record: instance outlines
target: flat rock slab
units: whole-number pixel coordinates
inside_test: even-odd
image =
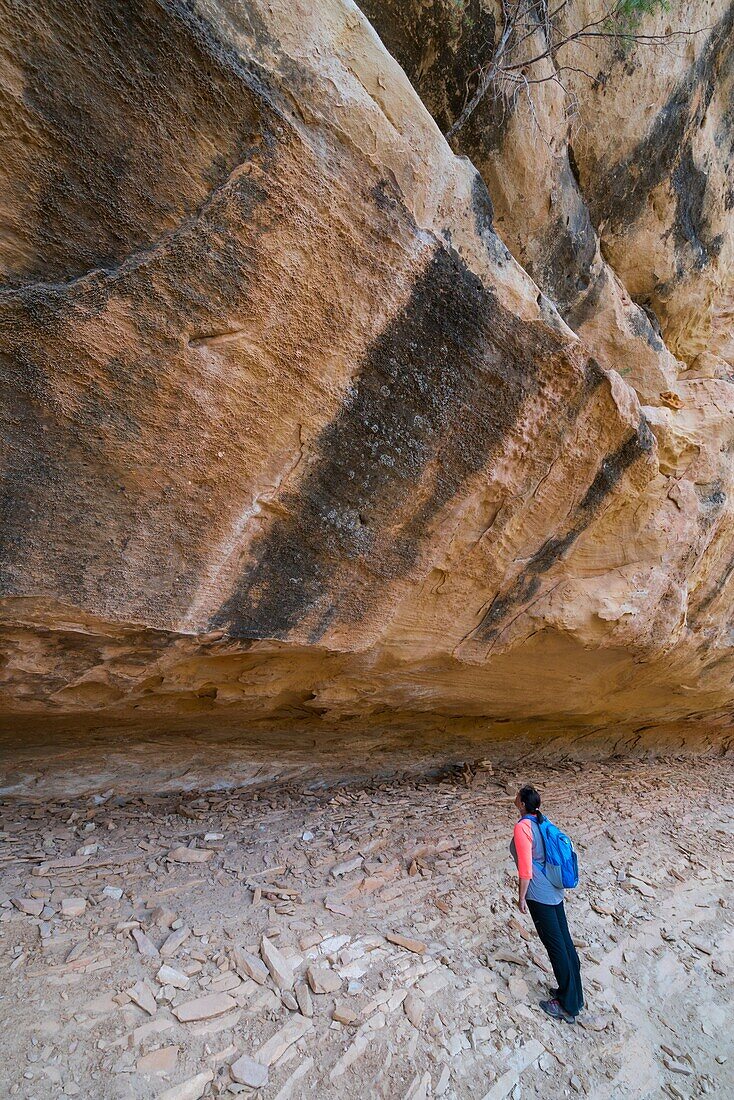
[[[167,1046],[151,1052],[141,1057],[136,1064],[137,1072],[148,1074],[169,1074],[175,1070],[178,1056],[178,1046]]]
[[[150,938],[140,929],[136,928],[131,930],[131,934],[138,948],[140,954],[150,958],[157,958],[159,954],[158,949]]]
[[[286,1025],[266,1042],[258,1051],[256,1057],[257,1061],[266,1066],[270,1066],[275,1062],[295,1043],[308,1033],[313,1027],[313,1021],[300,1015],[296,1015],[290,1019]]]
[[[215,993],[187,1001],[172,1009],[173,1014],[182,1022],[190,1022],[213,1018],[237,1008],[237,1003],[232,997],[225,993]]]
[[[232,962],[235,970],[243,979],[250,978],[259,984],[264,985],[267,980],[269,972],[267,967],[260,959],[241,948],[235,948],[232,952]]]
[[[267,1066],[247,1056],[243,1055],[230,1065],[230,1072],[235,1082],[246,1085],[252,1088],[260,1088],[267,1084],[269,1073]]]
[[[44,907],[43,900],[28,898],[13,898],[12,903],[15,908],[26,915],[39,917]]]
[[[295,992],[296,1000],[301,1013],[306,1017],[312,1017],[314,1012],[313,1003],[308,985],[301,981],[296,985]]]
[[[70,918],[74,918],[82,916],[85,912],[87,904],[85,898],[64,898],[61,902],[61,913],[63,917]]]
[[[175,1086],[158,1095],[157,1100],[200,1100],[213,1077],[211,1070],[199,1074]]]
[[[168,852],[167,858],[172,861],[182,863],[204,863],[211,859],[214,854],[214,850],[210,849],[189,848],[182,846]]]
[[[306,973],[308,982],[314,994],[325,994],[334,993],[340,991],[342,987],[342,980],[338,974],[324,966],[308,966]]]
[[[154,995],[148,986],[144,982],[139,981],[130,989],[126,991],[131,1000],[150,1015],[154,1015],[157,1010],[157,1005]]]
[[[531,1040],[516,1052],[510,1059],[510,1068],[501,1076],[481,1100],[505,1100],[518,1082],[522,1073],[532,1065],[545,1051],[543,1045],[535,1040]]]
[[[293,971],[282,952],[264,935],[261,941],[261,955],[277,988],[291,990],[294,985],[294,978]]]
[[[384,937],[387,941],[403,948],[411,952],[419,954],[423,954],[427,951],[427,947],[424,943],[397,933],[389,933]]]
[[[172,967],[165,964],[161,966],[156,975],[157,980],[163,985],[171,985],[176,988],[187,989],[190,983],[190,977]]]
[[[172,957],[189,937],[191,934],[191,929],[185,926],[170,934],[164,942],[160,950],[160,954],[162,958]]]

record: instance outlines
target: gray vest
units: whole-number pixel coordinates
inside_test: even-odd
[[[530,816],[528,820],[531,826],[533,838],[532,856],[533,860],[533,876],[529,884],[526,899],[549,905],[556,905],[564,901],[564,889],[553,886],[547,879],[542,868],[545,855],[543,842],[537,822]],[[517,853],[513,837],[510,847],[511,853],[517,867]]]

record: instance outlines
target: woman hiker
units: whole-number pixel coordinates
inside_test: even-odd
[[[537,790],[529,784],[520,789],[514,801],[521,816],[515,826],[510,850],[518,870],[519,882],[518,907],[523,914],[529,911],[539,936],[548,953],[558,987],[551,991],[551,998],[540,1002],[540,1007],[551,1017],[573,1023],[583,1007],[583,995],[580,971],[580,962],[569,931],[563,903],[564,890],[551,884],[544,874],[543,865],[545,860],[544,847],[539,825],[544,819],[540,811],[541,798]]]

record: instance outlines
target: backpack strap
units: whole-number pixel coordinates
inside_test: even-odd
[[[545,876],[545,866],[547,859],[546,848],[542,828],[535,815],[523,815],[522,820],[529,820],[531,823],[531,833],[533,822],[537,827],[543,849],[543,859],[542,863],[538,860],[533,859],[533,863],[536,863]]]

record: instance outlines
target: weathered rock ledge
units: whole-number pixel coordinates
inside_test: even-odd
[[[451,24],[440,0],[430,9],[370,1],[365,8],[380,33],[346,0],[319,3],[145,2],[84,8],[43,0],[31,26],[4,15],[2,313],[0,597],[0,714],[11,729],[69,714],[105,721],[385,721],[391,713],[427,723],[452,718],[641,726],[693,720],[724,728],[732,701],[732,320],[731,10],[711,2],[703,31],[676,52],[621,59],[600,43],[597,82],[573,84],[579,119],[569,127],[561,89],[543,85],[534,120],[522,104],[499,120],[486,105],[453,152],[441,134],[464,93],[473,56],[470,29],[494,19],[488,5]]]

